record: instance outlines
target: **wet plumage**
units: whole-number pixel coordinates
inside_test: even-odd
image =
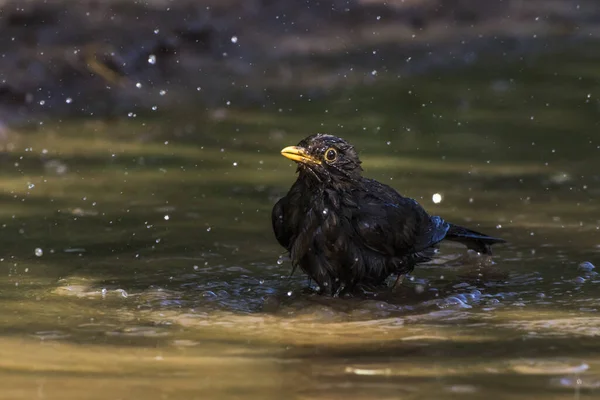
[[[331,295],[350,293],[359,288],[373,288],[384,285],[386,279],[392,274],[409,274],[418,263],[429,261],[433,255],[436,245],[443,240],[457,241],[481,253],[491,254],[491,245],[505,240],[491,237],[445,221],[440,216],[430,216],[415,200],[403,196],[390,187],[362,176],[361,162],[353,146],[344,140],[331,135],[318,134],[307,137],[296,146],[287,147],[281,151],[284,156],[298,163],[298,177],[287,194],[276,203],[272,212],[273,229],[278,242],[289,252],[293,267],[298,267],[317,283],[321,293]]]

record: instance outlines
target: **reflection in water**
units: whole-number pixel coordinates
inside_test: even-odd
[[[16,133],[0,158],[2,197],[0,307],[4,329],[0,344],[0,398],[167,398],[171,399],[216,398],[487,398],[590,398],[598,394],[600,378],[598,298],[599,212],[595,200],[599,193],[597,145],[586,133],[595,130],[596,113],[585,100],[589,88],[578,86],[583,73],[575,56],[564,57],[550,70],[544,59],[528,69],[516,68],[510,90],[493,91],[493,82],[512,71],[478,67],[466,75],[458,72],[406,83],[354,88],[349,102],[347,93],[310,104],[290,102],[294,113],[234,109],[208,126],[203,117],[172,113],[154,121],[129,119],[88,125],[79,121],[47,123],[44,129]],[[509,242],[488,259],[465,252],[461,246],[443,245],[436,260],[415,270],[397,289],[346,299],[331,299],[311,294],[305,275],[293,274],[271,233],[270,212],[273,203],[288,189],[293,166],[280,158],[281,146],[316,130],[342,134],[364,151],[368,174],[419,200],[429,211],[492,233],[497,229]],[[559,67],[566,91],[550,91],[546,82]],[[178,129],[179,120],[197,129]]]

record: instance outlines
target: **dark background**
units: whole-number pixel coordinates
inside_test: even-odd
[[[512,59],[534,59],[541,52],[552,52],[595,39],[600,17],[600,3],[593,0],[530,0],[526,1],[476,0],[421,0],[277,1],[261,0],[163,1],[132,2],[124,1],[0,1],[0,122],[3,126],[37,121],[39,117],[72,115],[119,116],[135,110],[146,111],[153,105],[203,110],[230,105],[272,107],[278,93],[302,93],[315,99],[337,89],[373,81],[375,77],[407,79],[435,68],[459,68],[481,61],[508,62]]]

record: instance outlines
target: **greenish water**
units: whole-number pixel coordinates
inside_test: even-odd
[[[600,394],[600,319],[599,274],[578,266],[585,261],[600,267],[600,138],[598,134],[600,57],[560,53],[509,65],[488,65],[400,80],[382,74],[373,84],[349,88],[322,98],[275,99],[266,108],[157,113],[111,121],[88,120],[48,121],[34,129],[16,129],[1,143],[0,166],[1,209],[0,348],[0,399],[98,399],[103,398],[214,399],[323,399],[420,398],[551,399],[594,398]],[[295,167],[278,152],[317,130],[343,136],[359,148],[367,176],[386,182],[448,220],[507,239],[510,243],[496,248],[493,261],[473,259],[459,246],[444,246],[438,260],[418,268],[397,293],[366,299],[326,299],[303,294],[307,279],[298,273],[289,279],[289,262],[277,263],[282,251],[273,237],[270,222],[271,207],[295,180]],[[432,203],[433,193],[443,194],[442,203]]]

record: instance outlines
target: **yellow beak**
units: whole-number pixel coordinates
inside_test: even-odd
[[[317,164],[321,165],[321,161],[309,155],[305,149],[301,147],[295,146],[288,146],[281,150],[281,154],[285,157],[294,161],[303,163],[308,164],[308,163]]]

